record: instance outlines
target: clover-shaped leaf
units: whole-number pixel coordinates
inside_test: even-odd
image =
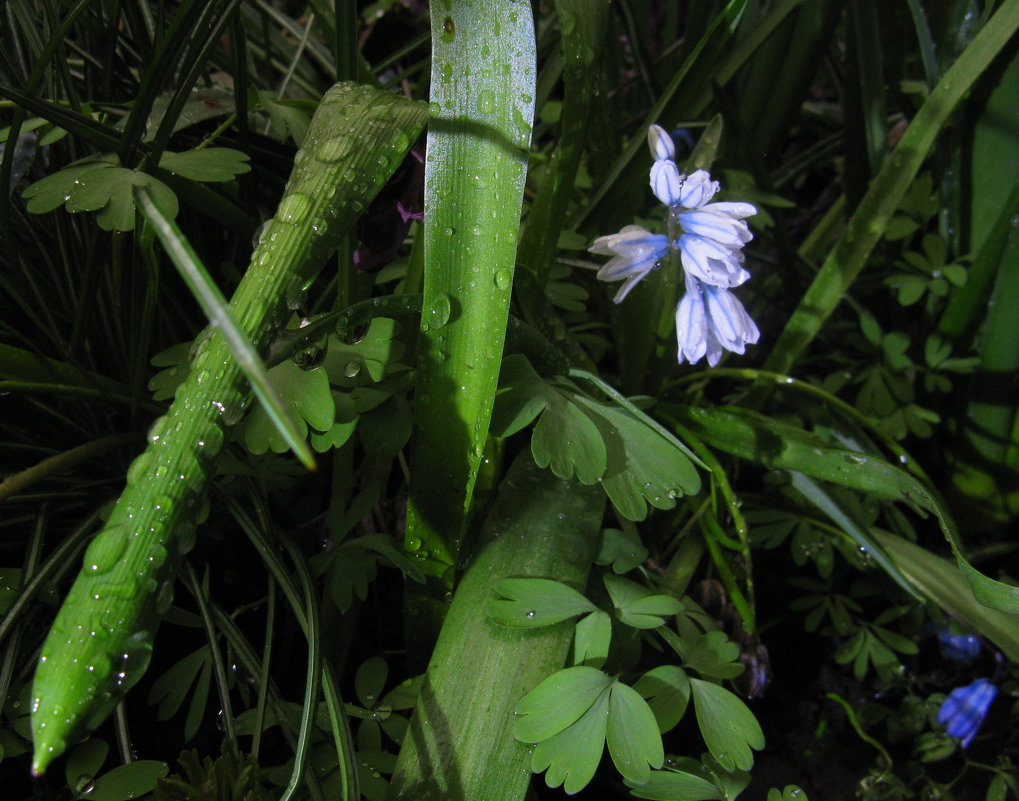
[[[624,624],[641,629],[651,629],[664,625],[666,617],[678,614],[683,611],[683,604],[674,597],[657,594],[638,584],[622,577],[606,573],[603,580],[614,605],[618,619]]]
[[[690,697],[690,684],[688,676],[682,668],[672,665],[662,665],[647,672],[635,683],[634,689],[646,699],[657,721],[661,734],[669,731],[677,725],[685,713]]]
[[[600,762],[604,748],[609,709],[609,692],[607,688],[596,697],[594,702],[578,720],[556,735],[538,744],[532,753],[531,768],[536,774],[546,770],[545,782],[548,787],[562,786],[567,794],[577,793],[590,782]]]
[[[547,740],[576,722],[613,683],[612,677],[597,669],[585,666],[577,666],[562,670],[548,677],[518,702],[515,708],[517,718],[514,725],[514,737],[522,742],[537,743]]]
[[[333,385],[354,386],[381,381],[387,370],[397,363],[404,350],[402,343],[396,338],[399,333],[399,324],[391,318],[374,318],[364,336],[357,343],[349,344],[334,336],[328,337],[328,349],[322,365],[329,375]]]
[[[701,763],[689,757],[670,758],[665,770],[653,772],[648,782],[638,785],[632,782],[626,782],[635,797],[660,801],[726,801],[737,798],[750,782],[750,773],[740,770],[726,771],[708,754],[703,754]]]
[[[159,162],[160,168],[177,175],[197,182],[223,182],[230,181],[236,176],[250,171],[247,154],[231,148],[208,148],[177,153],[164,153]]]
[[[536,628],[551,625],[586,612],[597,612],[597,608],[581,594],[571,587],[561,582],[542,578],[509,578],[496,582],[494,589],[504,599],[494,599],[489,602],[486,609],[487,615],[500,625],[517,628]]]
[[[270,369],[269,374],[283,399],[292,413],[302,435],[306,434],[309,426],[318,431],[329,431],[333,425],[335,407],[327,376],[323,370],[303,370],[292,361],[287,360]],[[245,444],[252,453],[260,454],[270,450],[276,453],[286,452],[291,448],[260,403],[252,408],[245,422],[244,436]]]
[[[135,229],[134,186],[146,187],[156,205],[171,219],[176,216],[178,209],[177,198],[167,186],[151,175],[119,166],[119,161],[115,155],[108,154],[84,163],[74,164],[29,186],[22,195],[29,199],[28,210],[34,213],[44,213],[65,205],[68,212],[97,211],[97,223],[105,230],[128,231]]]
[[[619,574],[625,573],[644,563],[648,556],[648,551],[640,542],[635,532],[629,532],[618,529],[611,528],[603,530],[603,539],[596,563],[600,565],[611,565],[614,573]]]
[[[761,750],[765,744],[764,735],[758,722],[746,704],[731,692],[720,686],[704,680],[691,678],[690,683],[698,724],[705,742],[713,756],[727,772],[736,769],[749,770],[753,763],[752,749]]]
[[[624,777],[639,783],[648,779],[651,767],[660,767],[664,759],[662,744],[654,714],[640,695],[632,688],[593,668],[578,666],[558,672],[544,681],[518,703],[516,711],[519,716],[513,735],[526,742],[538,742],[532,756],[531,769],[535,772],[546,771],[546,785],[553,787],[562,784],[567,793],[576,793],[589,782],[598,766],[606,743],[614,763]]]
[[[189,372],[189,355],[192,343],[188,342],[176,345],[164,350],[152,357],[151,362],[154,366],[167,368],[156,373],[149,381],[148,387],[153,393],[154,400],[160,401],[172,398],[177,388],[186,378]]]
[[[611,689],[606,739],[610,755],[618,771],[625,779],[638,783],[646,782],[650,777],[650,768],[660,768],[664,761],[664,751],[656,718],[648,704],[634,688],[616,681]]]
[[[513,354],[505,358],[500,378],[501,389],[496,401],[491,427],[496,436],[510,436],[541,415],[532,435],[531,448],[536,464],[542,467],[549,467],[556,476],[567,480],[575,476],[583,484],[594,484],[604,475],[606,464],[605,445],[597,428],[586,413],[571,402],[572,394],[566,394],[537,375],[529,361],[523,355]]]
[[[40,214],[55,210],[66,203],[79,181],[94,170],[105,169],[118,165],[119,161],[115,154],[108,154],[70,165],[28,186],[21,195],[28,200],[27,209],[32,213]]]
[[[606,612],[599,610],[585,616],[576,624],[574,638],[574,664],[600,668],[607,660],[612,631],[611,618]]]
[[[591,415],[607,446],[607,466],[603,480],[605,490],[616,509],[627,519],[638,521],[646,517],[648,504],[662,510],[674,508],[677,497],[697,492],[700,488],[700,478],[688,456],[673,443],[623,409],[594,401],[580,394],[572,398]]]
[[[698,671],[703,675],[714,678],[725,679],[733,678],[743,673],[744,667],[739,661],[739,647],[720,631],[713,631],[702,634],[693,641],[684,656],[684,667]]]

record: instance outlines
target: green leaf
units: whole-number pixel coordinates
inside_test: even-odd
[[[788,785],[782,790],[775,788],[770,789],[768,793],[767,801],[808,801],[807,796],[799,786],[795,785]]]
[[[744,667],[739,661],[739,647],[720,631],[705,632],[695,639],[690,645],[684,657],[684,667],[698,672],[705,676],[721,679],[731,679],[743,673]]]
[[[148,389],[153,392],[153,399],[157,401],[167,400],[173,398],[175,391],[186,378],[190,369],[189,356],[192,343],[186,342],[171,347],[164,350],[152,357],[151,364],[154,366],[167,368],[156,373],[148,383]]]
[[[538,744],[533,752],[531,764],[532,771],[536,773],[547,770],[545,778],[546,785],[553,788],[562,785],[567,794],[577,793],[590,782],[600,762],[604,748],[609,712],[609,689],[606,685],[580,719],[556,735]]]
[[[676,497],[697,492],[701,486],[700,479],[692,462],[679,447],[624,410],[594,401],[578,394],[572,399],[589,413],[605,441],[608,461],[603,482],[605,490],[616,509],[627,519],[638,521],[647,516],[647,503],[656,508],[666,510],[675,507]]]
[[[377,317],[372,319],[367,332],[357,343],[349,344],[334,336],[328,337],[328,349],[322,365],[334,384],[349,384],[360,385],[367,381],[380,382],[388,370],[396,364],[404,352],[404,346],[397,338],[400,332],[399,322],[390,318]]]
[[[945,504],[936,491],[905,471],[873,455],[829,447],[824,441],[807,432],[756,413],[731,407],[685,408],[682,412],[684,424],[707,443],[733,455],[760,463],[770,468],[792,470],[882,498],[903,501],[934,513],[960,567],[977,599],[987,607],[1019,615],[1019,588],[990,578],[980,573],[966,560],[956,526]]]
[[[664,752],[661,737],[655,716],[646,702],[636,690],[617,681],[611,687],[606,742],[614,764],[624,779],[638,783],[646,782],[650,777],[650,768],[660,768],[664,761]]]
[[[359,666],[354,676],[355,688],[355,694],[360,704],[366,709],[371,709],[378,705],[383,690],[388,676],[388,666],[382,657],[371,657]]]
[[[495,591],[507,600],[492,599],[487,606],[487,615],[501,625],[517,628],[535,628],[551,625],[586,612],[598,612],[597,608],[581,594],[571,587],[560,582],[541,578],[510,578],[496,582]]]
[[[631,788],[631,793],[634,797],[656,801],[722,801],[726,797],[714,783],[697,774],[670,768],[666,770],[653,772],[648,781],[639,785],[628,783]]]
[[[496,397],[491,424],[492,433],[500,437],[508,437],[530,424],[540,413],[546,409],[556,393],[536,372],[527,358],[521,354],[510,354],[504,358],[500,374],[499,389]]]
[[[592,667],[576,666],[559,671],[544,680],[517,703],[515,713],[518,717],[514,725],[514,737],[524,743],[539,743],[559,733],[577,721],[613,683],[612,677]]]
[[[597,427],[582,410],[558,394],[551,401],[539,420],[532,435],[531,448],[536,463],[541,467],[549,467],[557,477],[570,480],[574,475],[583,484],[593,484],[601,478],[606,468],[605,444]]]
[[[635,683],[634,689],[646,699],[656,719],[661,733],[669,731],[677,725],[685,713],[690,697],[690,686],[688,676],[682,668],[672,665],[662,665],[647,672]]]
[[[699,728],[712,755],[727,772],[737,768],[748,771],[754,762],[751,749],[762,750],[765,744],[764,736],[760,726],[750,709],[734,694],[718,685],[703,680],[691,678],[690,682]]]
[[[70,752],[65,768],[65,774],[68,787],[75,792],[79,792],[87,786],[100,771],[108,755],[109,747],[106,741],[98,738],[90,738]]]
[[[641,543],[635,531],[629,532],[618,529],[611,528],[602,530],[602,544],[596,563],[600,565],[612,565],[613,572],[617,574],[623,574],[644,563],[648,556],[649,552]]]
[[[156,716],[157,720],[166,721],[176,714],[198,676],[203,665],[211,659],[208,645],[201,647],[178,661],[154,682],[149,693],[148,701],[150,705],[159,704]]]
[[[95,779],[92,790],[80,797],[92,801],[126,801],[143,795],[153,790],[158,780],[165,777],[170,772],[166,763],[152,760],[141,760],[122,765]]]
[[[575,627],[573,664],[578,665],[586,665],[591,667],[600,668],[607,660],[612,631],[611,618],[606,612],[598,610],[582,618]]]
[[[683,611],[683,604],[674,597],[656,594],[644,587],[620,576],[606,574],[603,579],[616,610],[617,617],[625,624],[640,629],[651,629],[664,625],[666,617],[678,614]]]
[[[105,169],[115,166],[120,163],[115,154],[107,154],[68,166],[28,186],[21,195],[28,200],[27,208],[31,213],[40,214],[54,210],[65,204],[79,181],[93,171]]]
[[[237,175],[249,172],[248,155],[240,151],[229,148],[206,148],[206,149],[186,151],[181,153],[164,153],[159,162],[159,167],[179,176],[199,182],[224,182],[232,180]]]
[[[331,430],[334,420],[335,407],[326,372],[322,369],[304,370],[288,359],[270,369],[269,376],[284,404],[296,423],[301,437],[307,436],[308,426],[321,432]],[[244,443],[251,453],[260,454],[270,450],[276,453],[284,453],[291,447],[261,404],[253,407],[245,420],[244,431]]]

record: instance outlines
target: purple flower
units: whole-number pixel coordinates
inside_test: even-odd
[[[716,366],[724,349],[743,354],[746,345],[758,342],[759,331],[740,302],[728,290],[744,283],[751,277],[743,266],[742,247],[753,238],[745,219],[758,211],[752,204],[737,202],[710,202],[721,187],[705,170],[698,170],[688,175],[681,174],[675,162],[675,146],[669,134],[658,125],[651,125],[648,134],[649,147],[655,160],[650,172],[650,185],[655,196],[669,208],[669,236],[653,234],[638,226],[625,226],[619,234],[597,238],[590,252],[614,256],[598,273],[598,278],[607,281],[625,281],[613,300],[620,303],[635,285],[672,253],[678,253],[685,275],[686,294],[678,304],[676,318],[680,364],[685,360],[694,363],[706,355],[710,365]]]
[[[953,634],[947,627],[940,629],[937,633],[939,649],[943,658],[960,665],[967,664],[975,660],[979,655],[982,649],[981,640],[975,635],[966,633],[962,634]]]
[[[988,679],[978,679],[967,686],[954,689],[943,702],[937,714],[937,721],[944,726],[950,736],[961,739],[963,748],[968,747],[981,727],[990,707],[998,692],[998,688]]]

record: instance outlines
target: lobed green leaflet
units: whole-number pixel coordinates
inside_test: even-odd
[[[250,399],[246,383],[221,334],[213,328],[197,340],[188,379],[178,388],[169,412],[150,427],[147,448],[128,469],[127,485],[109,519],[85,552],[82,570],[70,590],[42,648],[33,686],[32,724],[35,747],[33,773],[39,774],[72,743],[101,723],[146,670],[155,629],[171,602],[174,573],[179,559],[194,542],[196,516],[217,463],[228,428],[239,420]],[[362,84],[340,83],[326,93],[313,120],[274,219],[265,230],[231,302],[235,318],[260,352],[264,352],[301,294],[409,150],[428,120],[427,106]]]

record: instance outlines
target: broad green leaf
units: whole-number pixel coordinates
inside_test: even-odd
[[[514,711],[518,716],[514,726],[514,737],[524,743],[540,743],[564,730],[579,719],[614,681],[610,675],[591,667],[577,666],[559,671],[544,680],[517,703]]]
[[[95,779],[91,790],[82,797],[95,801],[124,801],[128,799],[137,798],[153,790],[158,780],[165,777],[170,772],[166,763],[152,760],[139,760],[122,765]]]
[[[634,688],[617,681],[611,687],[606,742],[614,764],[624,779],[640,783],[646,782],[650,777],[650,768],[660,768],[664,761],[664,750],[656,718],[648,704]]]
[[[691,678],[690,683],[698,724],[705,742],[713,756],[726,771],[731,771],[735,768],[748,771],[754,762],[751,749],[762,750],[765,744],[764,736],[760,726],[752,712],[737,696],[720,686],[700,679]]]
[[[533,752],[531,766],[534,773],[547,770],[545,778],[547,786],[554,787],[561,785],[567,794],[577,793],[590,782],[600,762],[604,748],[609,714],[609,703],[610,691],[607,684],[581,718],[554,736],[538,744]]]
[[[605,662],[607,658],[612,635],[611,617],[603,611],[598,610],[584,617],[576,624],[574,636],[574,651],[573,664],[578,665],[586,665],[591,667],[600,668]]]
[[[182,177],[201,182],[226,182],[241,174],[249,172],[248,155],[240,151],[229,148],[208,148],[177,153],[164,153],[159,162],[160,168]]]
[[[799,786],[795,785],[787,785],[781,790],[774,788],[770,789],[766,801],[808,801],[807,796]]]
[[[655,716],[661,733],[669,731],[677,725],[685,713],[690,697],[690,686],[688,676],[682,668],[672,665],[663,665],[646,672],[634,685],[634,689],[644,697]]]
[[[513,578],[500,580],[495,586],[495,591],[507,600],[493,599],[487,605],[487,613],[497,624],[516,628],[536,628],[553,624],[587,612],[597,612],[597,608],[581,594],[571,587],[560,582],[541,578]]]

